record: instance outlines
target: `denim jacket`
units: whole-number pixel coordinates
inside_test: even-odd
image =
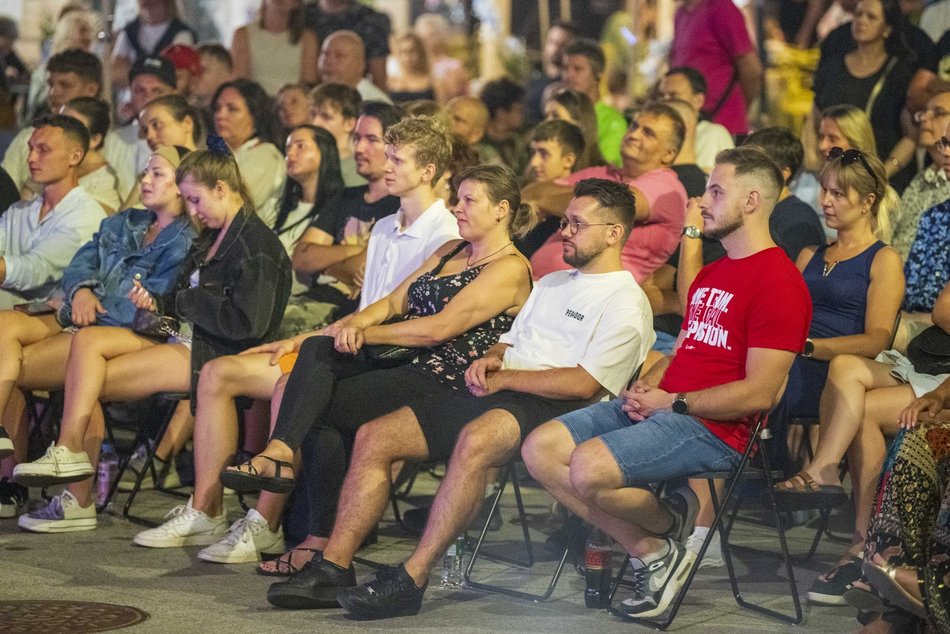
[[[155,214],[143,209],[130,209],[104,219],[90,241],[79,249],[64,273],[62,287],[65,297],[58,315],[58,322],[64,326],[73,325],[71,320],[72,300],[78,290],[88,288],[94,293],[108,313],[97,316],[97,325],[130,327],[137,309],[127,296],[137,275],[141,284],[154,296],[159,297],[172,291],[179,277],[181,265],[190,249],[196,233],[188,218],[183,215],[164,228],[150,245],[143,247],[143,241]]]
[[[175,312],[182,320],[190,322],[193,330],[191,360],[193,397],[201,369],[205,363],[220,356],[232,355],[275,338],[291,289],[291,267],[289,258],[276,235],[255,214],[243,208],[233,220],[218,250],[210,260],[205,261],[205,255],[215,236],[215,231],[208,231],[197,240],[182,269],[175,301]],[[199,273],[197,286],[191,287],[190,276],[197,269]],[[192,408],[196,401],[192,397]]]

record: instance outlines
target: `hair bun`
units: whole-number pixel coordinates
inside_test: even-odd
[[[216,135],[210,134],[207,138],[207,142],[206,142],[208,150],[212,152],[229,156],[233,156],[231,149],[221,137]]]

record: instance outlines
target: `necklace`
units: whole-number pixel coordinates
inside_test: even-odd
[[[510,242],[500,248],[485,256],[479,259],[474,262],[469,262],[471,255],[466,259],[466,271],[481,262],[487,259],[500,252],[514,243]]]
[[[838,260],[831,262],[824,262],[822,274],[823,277],[827,277],[832,271],[838,263]]]

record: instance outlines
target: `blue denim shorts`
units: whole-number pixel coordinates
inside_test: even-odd
[[[729,471],[738,466],[742,456],[714,435],[695,417],[668,412],[659,412],[641,422],[632,421],[621,409],[622,399],[600,402],[559,417],[577,444],[598,437],[613,455],[623,475],[626,486],[640,486],[670,480],[675,480],[706,471]]]

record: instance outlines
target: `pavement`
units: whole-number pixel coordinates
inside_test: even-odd
[[[503,632],[571,633],[593,631],[600,633],[648,631],[641,626],[625,623],[601,610],[587,609],[584,604],[584,580],[571,568],[566,570],[550,600],[538,603],[473,589],[445,590],[440,587],[441,567],[433,569],[423,608],[417,616],[371,622],[352,620],[342,610],[290,611],[273,609],[264,596],[273,579],[255,574],[253,565],[217,565],[196,559],[198,548],[150,549],[133,546],[130,539],[142,528],[114,514],[102,514],[96,531],[61,534],[32,534],[18,530],[15,520],[0,520],[0,600],[67,600],[104,602],[136,607],[151,615],[145,622],[126,628],[130,633],[205,632],[252,633],[412,631],[450,633]],[[709,634],[737,634],[747,632],[853,632],[860,627],[851,608],[805,605],[804,595],[814,578],[833,564],[845,547],[824,538],[813,561],[795,564],[795,576],[805,609],[805,623],[797,626],[784,624],[739,607],[733,599],[725,569],[704,569],[698,575],[670,631]],[[738,522],[732,532],[739,577],[747,599],[781,610],[791,610],[791,601],[774,531],[761,523]],[[543,590],[557,562],[543,553],[543,540],[557,525],[550,516],[551,498],[537,487],[525,486],[523,490],[531,534],[538,544],[536,552],[540,560],[530,570],[514,569],[479,560],[476,572],[481,580],[533,591]],[[359,552],[362,558],[391,565],[404,559],[416,543],[394,520],[390,510],[380,527],[380,542]],[[510,552],[521,532],[513,497],[508,491],[502,503],[504,526],[487,537],[496,545]],[[139,494],[134,511],[158,522],[179,500],[151,491]],[[792,552],[805,553],[815,529],[801,526],[788,532]],[[418,478],[409,503],[421,501],[436,488],[438,481],[427,475]],[[357,565],[357,575],[362,581],[372,575],[372,567]],[[847,512],[834,517],[841,529],[847,529]],[[240,517],[240,510],[232,499],[231,520]],[[615,551],[614,571],[622,560]]]

